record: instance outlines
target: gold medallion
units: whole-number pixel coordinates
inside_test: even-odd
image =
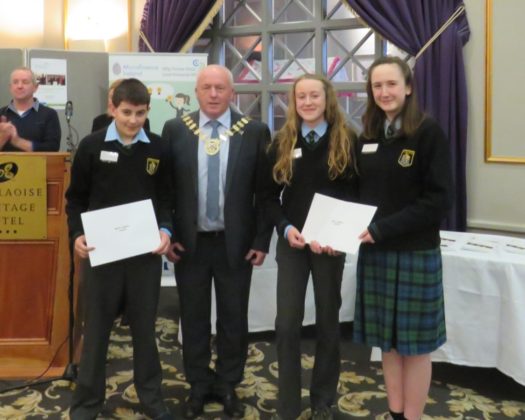
[[[199,140],[204,142],[204,148],[207,155],[212,156],[219,152],[221,145],[220,141],[227,141],[228,138],[238,133],[242,135],[244,132],[243,128],[248,124],[250,120],[248,117],[244,117],[231,127],[225,131],[224,135],[217,139],[212,139],[207,135],[203,134],[197,124],[190,115],[185,115],[182,120],[190,131],[196,136],[197,136]]]
[[[218,139],[206,139],[205,142],[205,150],[207,154],[207,155],[211,156],[215,155],[219,152],[220,148],[220,140]]]

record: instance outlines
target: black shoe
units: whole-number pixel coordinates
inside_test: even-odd
[[[232,391],[222,396],[221,401],[223,405],[223,409],[226,414],[231,417],[238,418],[242,418],[244,415],[245,407],[240,403],[235,391]]]
[[[205,401],[203,396],[191,394],[189,398],[184,405],[183,410],[183,414],[184,418],[189,419],[193,419],[197,417],[202,414],[203,414]]]
[[[312,410],[312,420],[333,420],[333,414],[331,408],[327,406],[319,408],[313,409]]]

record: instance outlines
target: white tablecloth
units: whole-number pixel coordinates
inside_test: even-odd
[[[447,343],[433,353],[433,361],[444,361],[462,365],[496,368],[525,386],[525,240],[500,236],[442,231],[443,270],[447,335]],[[249,307],[249,331],[273,330],[276,310],[276,283],[275,236],[271,245],[271,251],[262,267],[255,269],[253,273]],[[340,321],[351,321],[354,317],[356,256],[347,255],[342,288],[342,307],[340,313]],[[304,325],[315,323],[315,311],[311,281],[306,296]],[[373,360],[378,360],[379,352],[374,351]]]
[[[433,361],[443,361],[461,365],[496,368],[525,386],[525,240],[500,236],[442,231],[442,240],[443,268],[447,341],[444,345],[432,354]],[[378,349],[374,349],[371,360],[379,360],[380,356]]]
[[[501,236],[448,232],[442,232],[442,241],[447,342],[433,354],[433,360],[450,362],[462,365],[496,368],[525,386],[525,240]]]
[[[274,233],[270,246],[270,250],[262,266],[254,268],[252,278],[249,306],[249,331],[254,332],[275,330],[277,267],[275,259],[275,251],[277,238]],[[342,303],[340,311],[340,321],[352,321],[354,315],[356,278],[355,273],[357,256],[347,255],[342,284]],[[303,325],[310,325],[315,324],[315,308],[312,283],[310,280],[307,288],[305,302],[305,312]],[[173,273],[173,265],[164,258],[163,267],[162,286],[175,286],[175,281]],[[215,296],[212,289],[212,328],[214,333],[216,317]]]
[[[257,331],[274,330],[276,311],[276,296],[277,268],[275,257],[276,236],[274,235],[270,248],[270,252],[267,256],[263,265],[253,270],[249,309],[249,330],[253,332]],[[340,311],[340,321],[349,321],[353,320],[354,314],[356,279],[355,275],[356,263],[356,256],[347,255],[343,276],[342,287],[342,305]],[[315,324],[315,308],[312,283],[313,282],[309,281],[305,302],[305,313],[303,325],[310,325]]]

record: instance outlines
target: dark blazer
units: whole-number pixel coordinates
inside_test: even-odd
[[[236,267],[243,263],[246,253],[251,249],[268,252],[272,229],[263,216],[260,194],[263,188],[266,162],[266,148],[270,141],[270,133],[268,127],[263,123],[251,120],[241,130],[230,137],[226,179],[224,212],[225,238],[228,258],[231,266]],[[198,225],[198,145],[199,139],[185,124],[180,118],[168,120],[163,129],[162,138],[170,142],[170,146],[173,169],[174,207],[174,235],[172,240],[181,243],[189,255],[195,251]],[[244,116],[232,110],[231,115],[232,126]],[[189,114],[198,125],[199,111]]]

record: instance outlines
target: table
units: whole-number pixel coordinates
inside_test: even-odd
[[[447,334],[448,340],[443,346],[432,354],[432,359],[461,365],[496,368],[525,386],[525,239],[491,235],[442,231],[443,275]],[[276,308],[276,288],[277,268],[275,260],[275,237],[273,237],[270,252],[262,266],[253,271],[249,308],[249,331],[274,330]],[[340,312],[340,321],[352,321],[354,316],[356,255],[347,255],[342,286],[342,306]],[[315,324],[315,308],[311,281],[306,294],[304,325]],[[379,360],[380,352],[372,351],[372,360]]]
[[[432,355],[433,361],[444,361],[462,365],[496,368],[525,386],[525,240],[503,236],[450,232],[442,231],[442,243],[446,324],[448,341]]]
[[[434,361],[443,361],[461,365],[496,368],[525,386],[525,239],[491,235],[442,231],[443,274],[447,336],[447,342],[431,355]],[[263,266],[254,270],[249,307],[249,331],[273,330],[276,310],[276,283],[275,238],[273,238],[270,252]],[[343,301],[340,316],[340,321],[352,321],[354,316],[356,255],[347,255],[342,288]],[[304,325],[315,324],[315,310],[311,281],[307,291]]]
[[[275,253],[277,238],[275,231],[271,241],[269,252],[262,266],[254,268],[252,278],[248,314],[249,328],[250,332],[270,331],[275,329],[277,272],[277,265],[275,259]],[[354,316],[356,280],[355,274],[357,257],[347,255],[342,284],[342,303],[340,311],[340,321],[352,321]],[[310,280],[307,288],[305,300],[305,312],[303,325],[315,325],[315,307],[312,283]],[[173,270],[173,265],[163,258],[162,286],[176,286]],[[214,292],[212,288],[212,305],[211,316],[212,332],[215,333],[216,312]],[[178,339],[181,340],[181,334]]]
[[[443,273],[447,342],[432,354],[432,360],[438,362],[447,362],[460,365],[496,368],[519,383],[525,386],[525,240],[502,236],[442,231]],[[380,360],[380,349],[373,349],[372,360]]]

